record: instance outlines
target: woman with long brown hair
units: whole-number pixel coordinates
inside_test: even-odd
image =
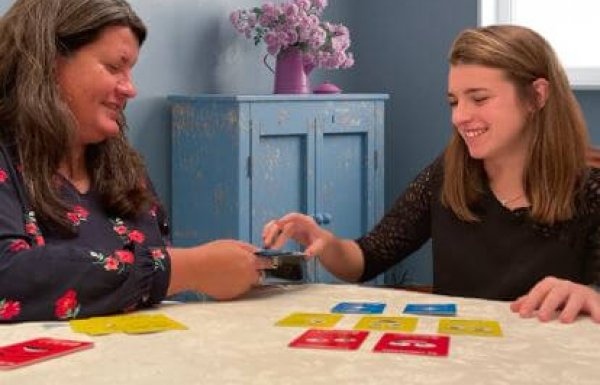
[[[587,128],[564,71],[551,47],[540,35],[524,27],[504,25],[464,30],[455,40],[449,53],[448,100],[452,113],[453,134],[443,155],[421,172],[391,209],[371,232],[355,241],[340,239],[315,224],[309,216],[293,213],[268,223],[262,233],[267,246],[280,247],[289,237],[306,246],[306,255],[318,256],[323,265],[340,278],[351,281],[363,281],[375,277],[403,259],[431,238],[433,246],[433,288],[436,293],[513,301],[510,308],[525,318],[536,314],[541,321],[551,320],[558,310],[561,322],[572,322],[579,313],[589,313],[595,321],[600,322],[600,296],[592,286],[600,281],[600,170],[586,166]]]
[[[167,227],[164,214],[148,180],[142,159],[127,141],[123,109],[136,93],[131,74],[147,32],[144,24],[125,0],[17,0],[0,20],[0,321],[67,319],[128,311],[160,302],[167,295],[186,290],[198,290],[218,299],[233,298],[243,293],[259,280],[260,261],[253,254],[254,246],[236,241],[217,241],[185,249],[166,246]]]

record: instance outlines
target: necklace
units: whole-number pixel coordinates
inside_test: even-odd
[[[516,201],[524,196],[524,194],[520,194],[512,198],[508,199],[499,199],[500,203],[504,206],[508,206],[507,205]]]

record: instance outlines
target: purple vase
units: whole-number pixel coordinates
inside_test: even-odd
[[[276,61],[274,91],[275,94],[303,94],[310,93],[310,87],[308,75],[312,69],[312,66],[304,64],[302,51],[294,47],[290,47],[277,54]]]

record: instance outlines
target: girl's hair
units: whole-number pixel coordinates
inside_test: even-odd
[[[565,72],[552,48],[543,37],[528,28],[510,25],[498,25],[464,30],[455,40],[449,52],[449,65],[472,64],[502,70],[509,81],[515,86],[520,99],[525,103],[538,105],[532,83],[541,77],[549,82],[548,99],[542,108],[534,109],[526,124],[531,133],[531,140],[524,172],[524,189],[531,205],[530,216],[538,223],[549,224],[572,218],[575,213],[575,201],[586,172],[585,156],[588,140],[586,124],[579,106],[570,88]],[[464,142],[455,129],[444,154],[444,177],[442,195],[442,203],[448,207],[463,221],[478,221],[472,209],[484,190],[487,180],[482,161],[471,158]]]
[[[125,0],[17,0],[0,20],[0,141],[14,146],[18,160],[22,165],[22,174],[29,201],[39,218],[68,234],[74,234],[75,230],[68,222],[66,212],[70,209],[58,190],[56,177],[59,164],[67,158],[77,130],[77,124],[74,117],[58,89],[55,69],[57,57],[71,55],[82,47],[95,41],[105,28],[113,26],[126,26],[133,32],[141,46],[146,37],[146,27]],[[86,151],[86,166],[94,189],[99,193],[103,205],[111,214],[129,217],[137,216],[150,202],[152,198],[146,185],[146,175],[142,159],[127,141],[125,134],[127,128],[124,116],[119,121],[121,134],[97,144],[89,145]]]

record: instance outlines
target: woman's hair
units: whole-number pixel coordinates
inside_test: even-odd
[[[67,158],[77,130],[76,120],[58,89],[56,71],[57,56],[69,56],[82,47],[95,41],[106,27],[125,26],[130,28],[141,46],[146,36],[145,26],[125,0],[17,0],[0,20],[0,141],[15,146],[17,159],[22,165],[22,175],[30,203],[38,218],[46,221],[64,232],[73,234],[74,230],[67,219],[66,213],[69,208],[57,188],[57,171],[59,164]],[[119,121],[121,134],[97,144],[89,145],[86,151],[86,164],[93,188],[99,193],[104,207],[112,214],[127,217],[137,216],[149,204],[151,197],[146,186],[146,175],[142,159],[127,141],[125,134],[127,128],[124,116]]]
[[[547,100],[543,107],[534,109],[527,121],[526,129],[532,132],[524,173],[524,189],[531,205],[530,216],[539,223],[550,224],[572,218],[575,212],[575,201],[586,172],[585,156],[588,140],[586,124],[579,106],[570,88],[565,72],[552,48],[539,34],[525,27],[509,25],[497,25],[466,30],[459,34],[450,49],[449,58],[450,65],[472,64],[502,70],[505,76],[515,87],[520,100],[533,106],[538,106],[533,83],[536,79],[543,78],[549,83]],[[484,190],[487,180],[482,161],[471,158],[464,142],[455,129],[444,154],[444,174],[442,202],[462,220],[471,221],[479,220],[472,210]]]

